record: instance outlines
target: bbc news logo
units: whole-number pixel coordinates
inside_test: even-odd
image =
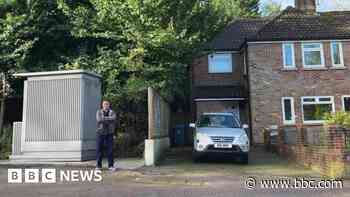
[[[40,183],[73,182],[102,182],[102,174],[100,170],[58,170],[49,168],[45,169],[32,169],[34,168],[27,169],[23,169],[17,168],[19,169],[8,169],[8,183]]]

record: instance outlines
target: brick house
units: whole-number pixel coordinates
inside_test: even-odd
[[[244,19],[237,20],[232,23],[221,33],[206,45],[206,54],[194,60],[191,67],[192,85],[193,119],[197,118],[200,113],[205,112],[231,111],[239,114],[242,123],[249,123],[252,142],[256,144],[263,143],[263,130],[267,128],[294,128],[298,127],[311,128],[322,125],[324,112],[350,111],[350,11],[342,11],[317,13],[315,0],[296,0],[296,6],[286,8],[280,15],[270,18]]]

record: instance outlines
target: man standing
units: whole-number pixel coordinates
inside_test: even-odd
[[[103,101],[102,104],[102,109],[98,110],[96,115],[97,123],[97,139],[96,143],[97,147],[96,146],[97,156],[97,162],[96,169],[101,170],[102,168],[103,147],[104,145],[107,147],[108,167],[109,170],[113,171],[115,170],[114,166],[113,149],[113,140],[115,128],[116,120],[116,115],[114,111],[110,108],[110,102],[108,101]]]

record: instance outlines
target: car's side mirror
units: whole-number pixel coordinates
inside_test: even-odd
[[[247,124],[243,124],[242,127],[244,129],[249,129],[249,125]]]
[[[191,128],[195,128],[196,126],[196,124],[194,123],[190,123],[189,126]]]

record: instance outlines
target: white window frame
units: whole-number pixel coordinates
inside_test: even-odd
[[[227,52],[224,52],[220,53],[213,53],[208,55],[208,73],[212,74],[221,73],[232,73],[233,69],[232,53]],[[221,71],[219,72],[215,71],[214,66],[215,66],[213,61],[214,57],[215,56],[227,56],[229,58],[230,68],[229,70],[225,71]]]
[[[286,69],[294,69],[296,68],[295,59],[294,45],[295,44],[290,42],[286,42],[282,44],[283,61],[283,68]],[[292,65],[288,65],[286,64],[286,60],[285,47],[289,45],[291,45],[292,51]]]
[[[305,97],[301,97],[301,107],[302,117],[303,123],[308,124],[321,124],[325,122],[324,120],[314,121],[305,121],[304,116],[304,107],[303,109],[304,104],[332,104],[332,111],[334,114],[335,110],[334,96],[303,96]],[[307,98],[314,99],[316,100],[313,102],[304,102],[304,99],[309,99]],[[331,100],[330,102],[326,101],[320,101],[318,100],[323,98],[330,98]]]
[[[331,52],[332,66],[336,68],[340,68],[338,67],[343,68],[345,66],[344,63],[343,51],[342,42],[338,41],[331,41],[330,44]],[[333,52],[333,44],[339,44],[339,50],[340,60],[340,64],[335,64],[335,62],[333,54],[334,50]]]
[[[344,99],[346,98],[350,98],[350,95],[344,95],[340,98],[342,99],[342,110],[345,111],[345,104]]]
[[[296,119],[295,115],[294,102],[294,98],[292,97],[283,97],[281,98],[282,108],[283,124],[286,125],[294,125],[295,123],[295,119]],[[290,100],[291,104],[291,110],[292,120],[285,120],[285,105],[284,101],[286,100]]]
[[[303,66],[305,68],[310,69],[325,68],[325,64],[324,53],[323,43],[319,42],[303,42],[302,45],[302,50]],[[305,60],[305,52],[307,52],[308,51],[319,51],[321,56],[321,64],[319,65],[306,65]],[[316,44],[320,45],[320,48],[318,49],[308,49],[304,47],[307,45],[313,45],[311,44]]]

